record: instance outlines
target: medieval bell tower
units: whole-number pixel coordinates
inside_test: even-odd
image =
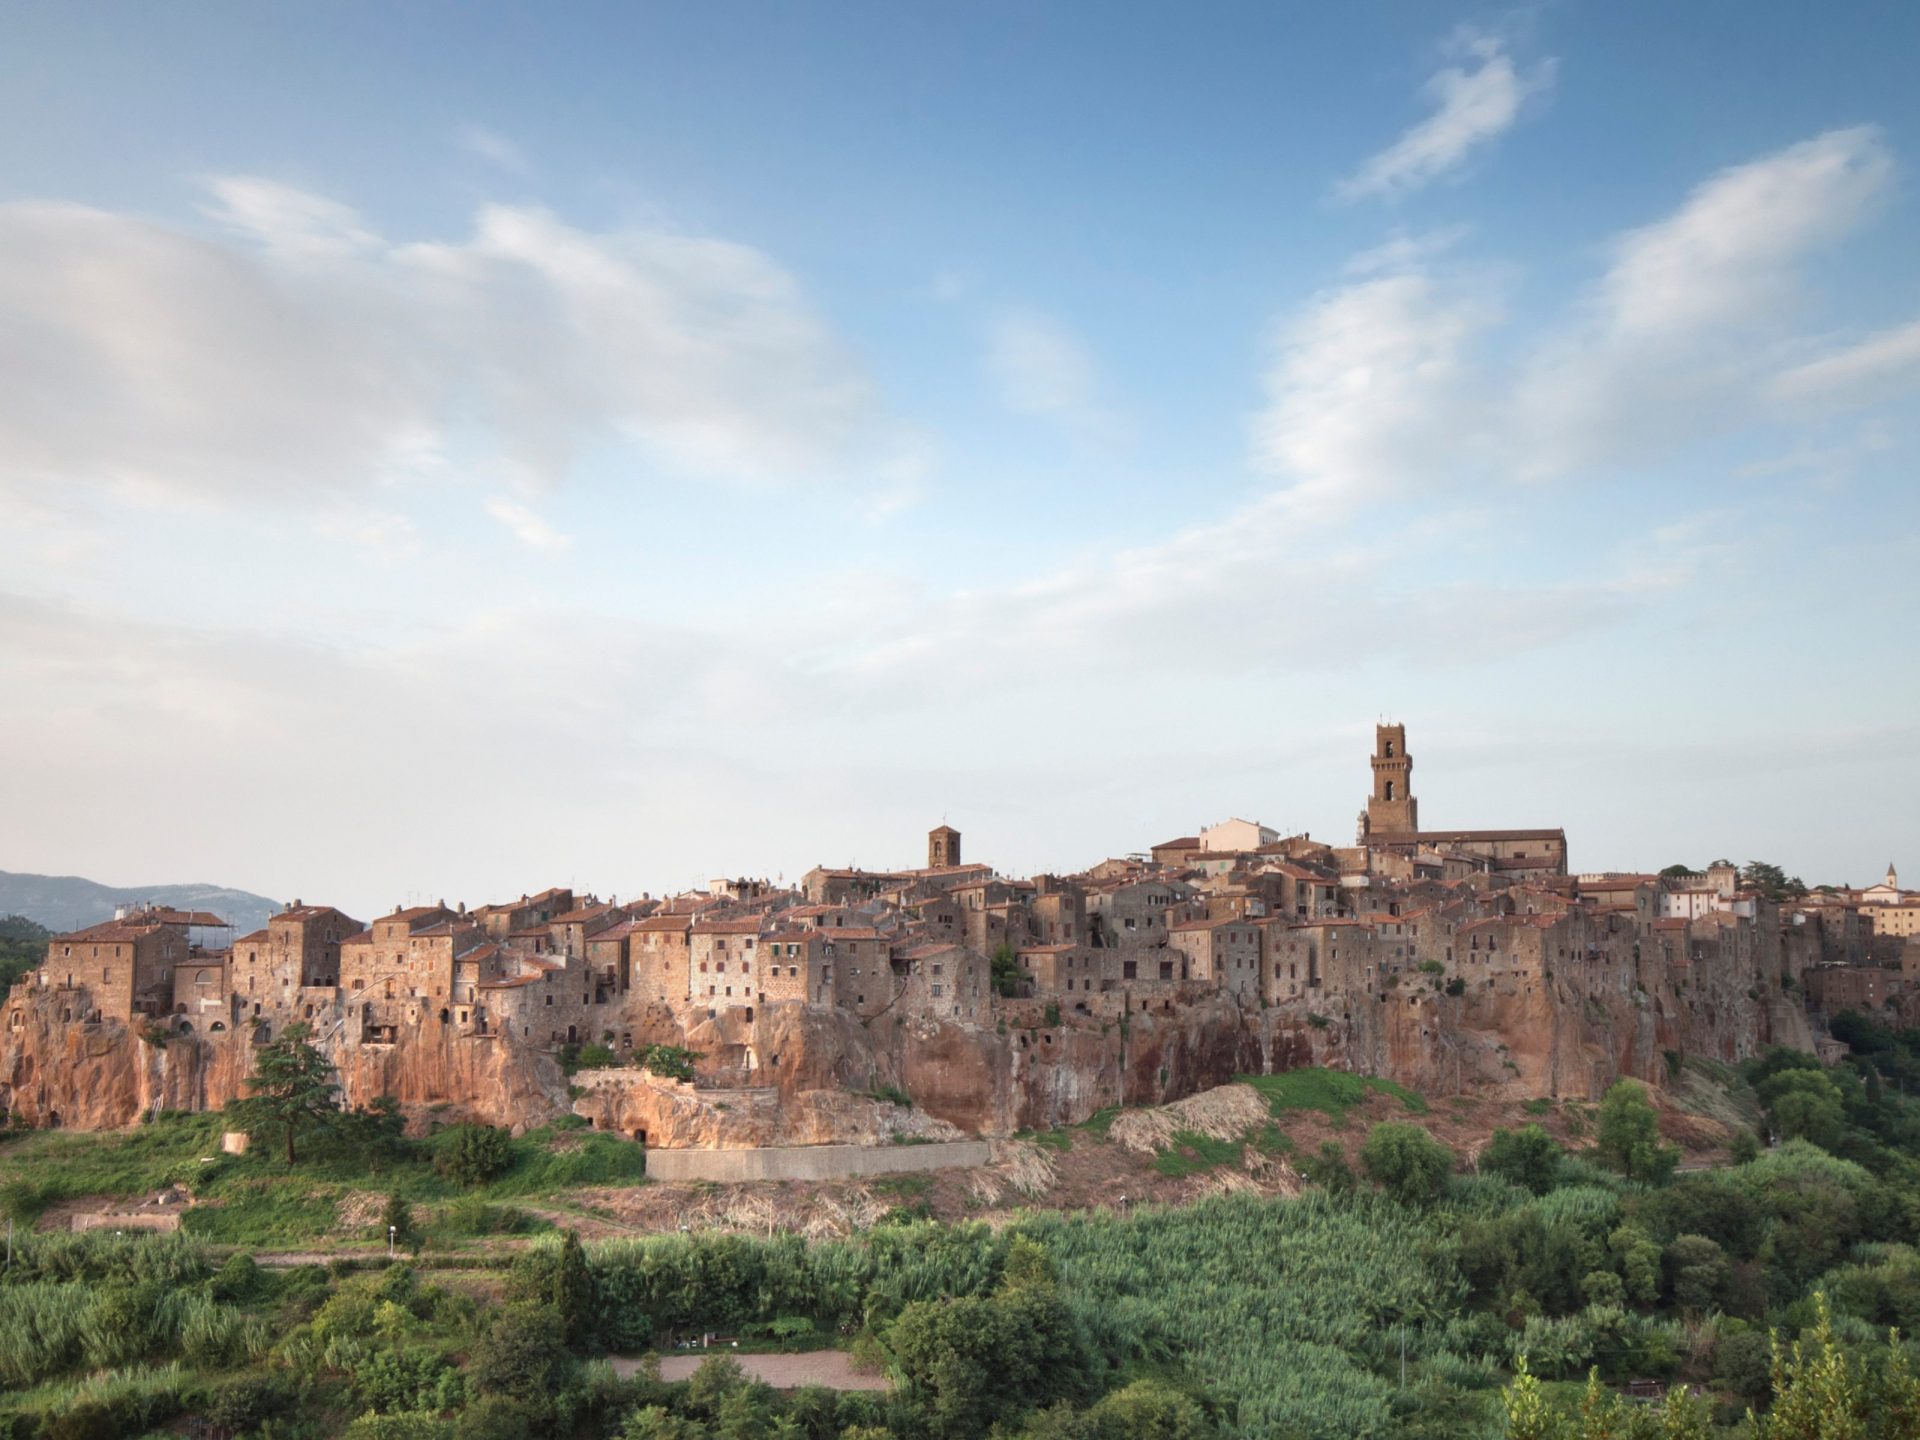
[[[1367,804],[1365,829],[1372,837],[1418,830],[1417,801],[1411,793],[1411,758],[1407,751],[1404,724],[1384,724],[1376,726],[1376,745],[1371,761],[1373,777],[1372,791]]]
[[[940,869],[956,867],[961,864],[961,833],[957,830],[944,824],[930,832],[928,842],[928,869]]]

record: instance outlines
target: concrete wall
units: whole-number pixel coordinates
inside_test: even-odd
[[[909,1145],[875,1146],[831,1145],[772,1147],[733,1150],[649,1149],[645,1157],[648,1178],[661,1181],[707,1181],[728,1183],[769,1180],[835,1180],[871,1175],[983,1166],[989,1162],[989,1145],[982,1140]]]

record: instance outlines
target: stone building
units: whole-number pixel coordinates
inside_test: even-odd
[[[472,917],[492,939],[504,941],[513,938],[546,937],[548,927],[554,919],[576,908],[571,888],[554,887],[533,895],[522,895],[518,901],[481,906],[472,911]]]
[[[1199,918],[1177,922],[1169,927],[1169,947],[1179,958],[1179,979],[1204,983],[1223,992],[1257,1001],[1261,995],[1261,926],[1252,919],[1233,917]]]
[[[756,1003],[758,986],[756,975],[757,946],[762,923],[757,917],[735,918],[700,918],[696,919],[691,928],[692,1005],[710,1011],[748,1009]]]
[[[1065,995],[1080,999],[1104,989],[1107,983],[1104,953],[1089,946],[1067,942],[1028,946],[1017,951],[1017,962],[1022,976],[1035,995],[1051,997]]]
[[[75,1020],[93,1015],[129,1024],[134,1016],[161,1016],[175,1011],[174,968],[202,950],[192,942],[193,931],[225,929],[225,922],[211,913],[144,907],[126,910],[115,919],[51,938],[37,979],[41,986],[61,994],[63,1012]]]
[[[928,870],[942,870],[960,866],[962,862],[961,853],[961,833],[953,827],[943,824],[929,833],[927,866]]]
[[[649,916],[635,922],[628,938],[630,982],[629,993],[639,1003],[653,1002],[684,1008],[692,996],[691,942],[692,918],[684,913]]]
[[[1381,724],[1376,726],[1376,743],[1371,762],[1373,777],[1372,790],[1362,817],[1361,842],[1383,835],[1403,835],[1419,831],[1417,802],[1411,788],[1411,758],[1406,746],[1405,726],[1400,724]]]

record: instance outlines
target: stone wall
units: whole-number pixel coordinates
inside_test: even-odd
[[[787,1146],[737,1150],[649,1150],[646,1157],[648,1178],[668,1182],[829,1181],[861,1176],[975,1167],[988,1163],[990,1146],[984,1141],[951,1142],[870,1147],[846,1145]]]

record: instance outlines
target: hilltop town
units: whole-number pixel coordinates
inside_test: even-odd
[[[1737,1060],[1772,1044],[1833,1050],[1823,1019],[1841,1010],[1892,1007],[1912,1024],[1920,985],[1920,895],[1897,884],[1801,893],[1723,861],[1696,873],[1574,873],[1561,828],[1422,829],[1405,726],[1379,725],[1355,843],[1335,845],[1233,818],[1071,874],[1011,878],[963,857],[961,832],[943,824],[928,835],[925,865],[889,871],[818,866],[792,887],[733,877],[693,893],[606,900],[556,887],[498,903],[408,906],[369,921],[296,899],[259,931],[234,937],[213,913],[144,907],[50,941],[44,963],[11,991],[0,1028],[0,1107],[30,1125],[112,1126],[159,1108],[212,1109],[241,1092],[253,1049],[298,1021],[335,1061],[350,1103],[382,1097],[519,1125],[569,1110],[658,1146],[723,1146],[1011,1131],[1081,1120],[1103,1105],[1160,1102],[1246,1072],[1317,1063],[1382,1074],[1435,1093],[1492,1087],[1510,1095],[1596,1095],[1621,1074],[1661,1083],[1678,1054]]]

